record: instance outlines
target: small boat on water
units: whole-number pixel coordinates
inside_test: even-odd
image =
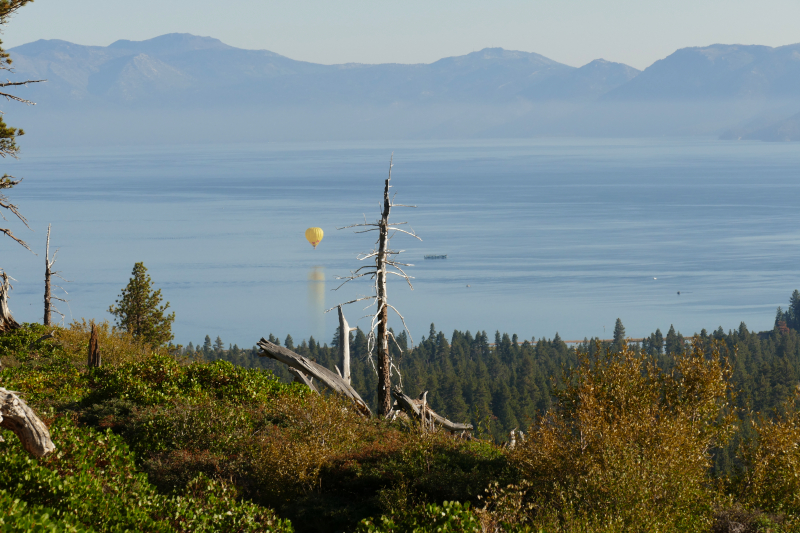
[[[424,255],[424,259],[428,260],[431,259],[435,260],[436,259],[447,259],[447,254],[435,255],[437,254],[430,254],[428,255]]]

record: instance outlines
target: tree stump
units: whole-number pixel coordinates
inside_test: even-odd
[[[88,350],[88,355],[87,366],[91,368],[99,368],[101,365],[101,360],[98,337],[98,333],[96,324],[92,323],[91,333]]]

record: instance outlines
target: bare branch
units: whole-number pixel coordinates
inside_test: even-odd
[[[19,86],[27,86],[28,83],[34,83],[45,82],[48,80],[28,80],[21,82],[12,82],[8,80],[4,83],[0,83],[0,87]]]
[[[324,311],[324,313],[328,313],[328,312],[338,308],[339,306],[352,304],[357,302],[377,298],[374,296],[368,296],[364,297],[353,300],[340,304]]]
[[[7,197],[3,195],[0,195],[0,208],[6,209],[10,211],[22,221],[26,226],[26,227],[30,228],[27,220],[18,210],[17,206],[9,202]],[[2,212],[0,212],[0,216],[5,220],[7,220],[5,216],[2,215]]]
[[[420,241],[422,241],[422,239],[417,235],[415,233],[406,231],[401,229],[393,228],[392,230],[396,232],[401,232],[411,236],[419,240]]]
[[[21,245],[23,246],[30,251],[32,251],[28,244],[20,239],[14,236],[12,232],[8,229],[0,228],[0,233],[4,233],[5,234]]]

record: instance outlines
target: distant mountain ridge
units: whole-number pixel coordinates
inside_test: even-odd
[[[561,64],[538,54],[491,48],[461,56],[445,58],[430,64],[358,64],[322,65],[293,60],[266,50],[244,50],[229,46],[216,39],[185,34],[170,34],[144,41],[117,41],[106,47],[82,46],[62,41],[36,41],[10,50],[18,74],[50,80],[48,85],[35,88],[40,99],[77,100],[94,97],[117,103],[173,103],[177,100],[202,99],[223,88],[234,91],[237,98],[255,102],[267,97],[279,102],[297,104],[345,101],[382,104],[397,101],[426,101],[431,100],[496,102],[517,99],[590,98],[628,81],[640,71],[622,64],[605,62],[583,70]]]
[[[658,61],[646,69],[635,79],[610,91],[605,98],[609,100],[646,100],[651,99],[668,100],[724,98],[800,98],[800,43],[774,48],[756,45],[716,45],[705,47],[680,49],[666,58]]]
[[[57,40],[40,40],[10,49],[17,77],[49,80],[29,87],[24,95],[39,104],[35,111],[21,111],[27,119],[43,125],[55,115],[66,125],[70,115],[81,114],[86,137],[152,140],[158,129],[168,140],[192,142],[200,135],[198,113],[229,123],[240,139],[289,140],[394,137],[409,138],[556,135],[717,135],[731,131],[780,106],[782,120],[800,110],[800,44],[780,47],[725,45],[681,49],[641,71],[626,65],[599,59],[576,69],[535,53],[490,48],[425,64],[357,64],[324,65],[294,60],[267,50],[246,50],[233,47],[213,38],[182,34],[169,34],[143,41],[119,40],[108,46],[84,46]],[[60,142],[65,138],[50,127],[40,133]],[[124,134],[112,128],[121,122],[130,125]]]

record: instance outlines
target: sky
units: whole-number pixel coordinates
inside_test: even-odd
[[[436,0],[407,0],[391,2],[384,0],[160,0],[38,0],[22,9],[6,28],[2,37],[7,48],[40,39],[61,39],[84,45],[107,45],[119,39],[142,40],[173,32],[215,37],[230,45],[250,49],[266,49],[295,59],[321,63],[429,63],[444,57],[459,55],[489,47],[535,52],[569,65],[580,66],[598,58],[620,62],[642,69],[680,48],[722,43],[778,46],[800,42],[800,0]]]

